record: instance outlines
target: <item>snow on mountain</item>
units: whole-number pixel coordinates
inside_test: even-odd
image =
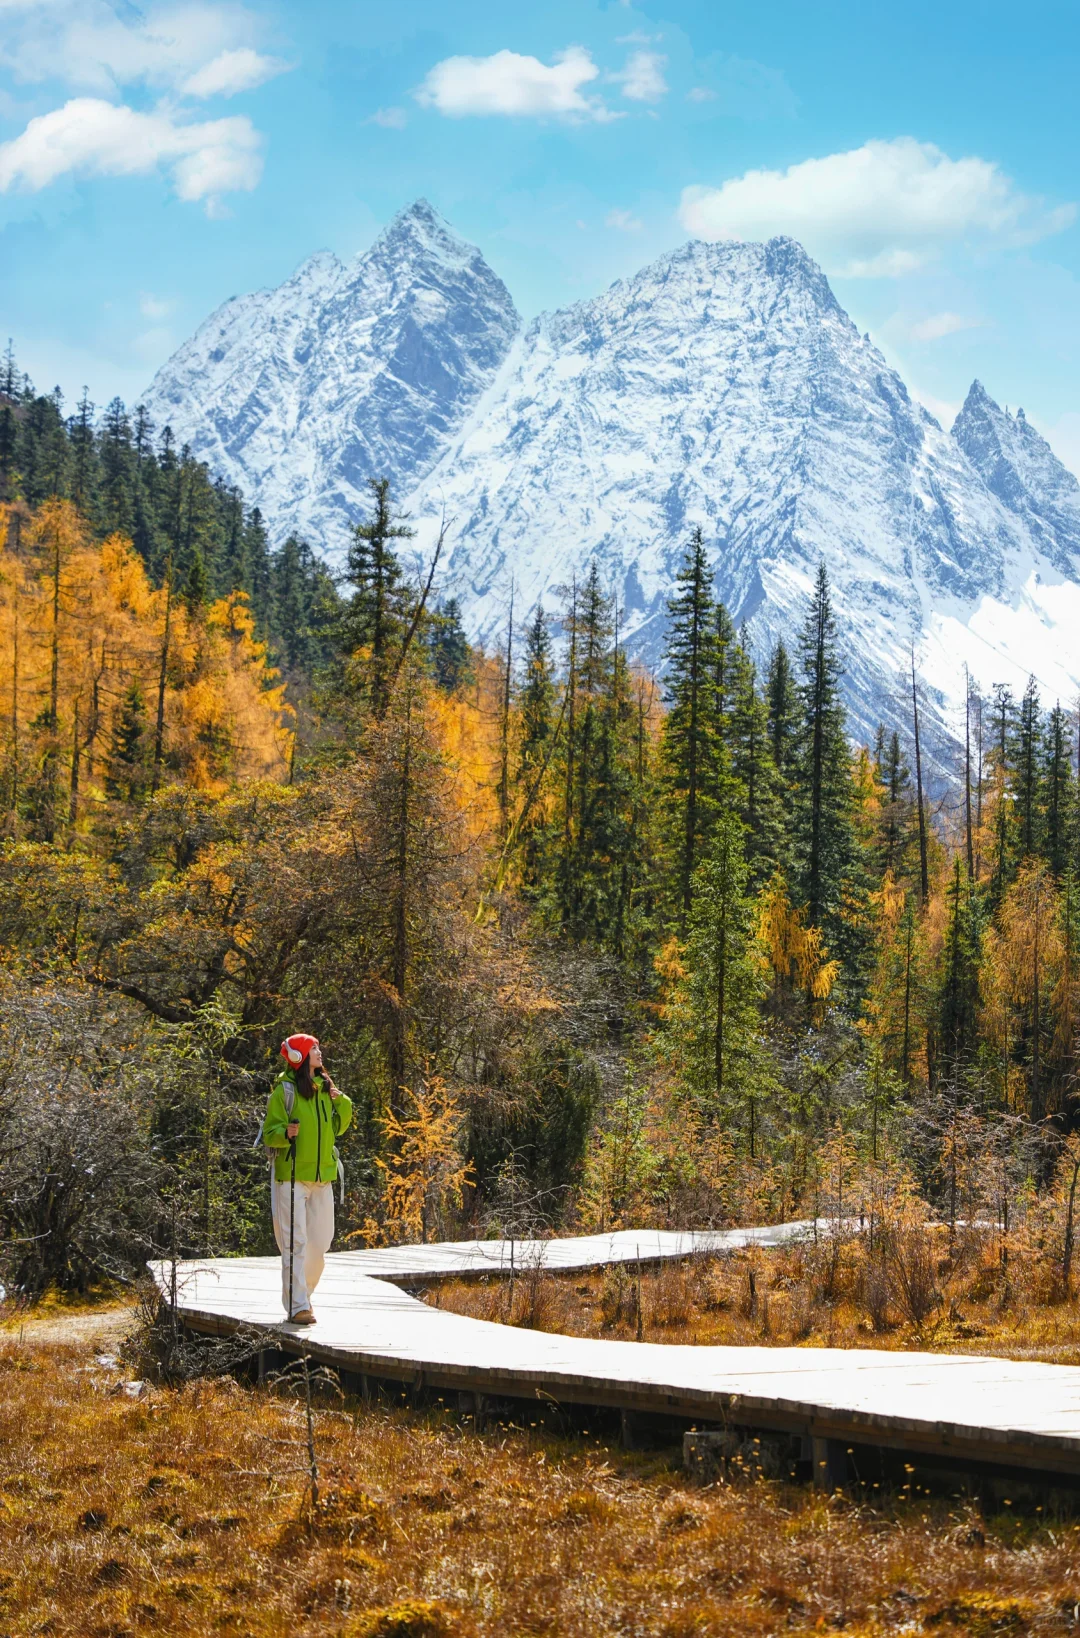
[[[412,486],[435,461],[501,363],[520,324],[510,296],[476,249],[457,238],[425,200],[396,216],[371,249],[346,267],[327,251],[312,257],[280,288],[230,300],[217,310],[158,373],[144,401],[157,425],[170,424],[177,439],[261,506],[278,541],[294,530],[332,555],[347,541],[349,525],[367,505],[367,477],[389,475],[398,494]]]
[[[991,490],[1007,508],[1023,520],[1052,563],[1067,575],[1073,574],[1080,555],[1080,483],[1055,455],[1048,443],[1030,424],[1020,408],[1013,417],[992,400],[980,382],[975,380],[953,427],[953,436]]]
[[[801,623],[819,562],[829,569],[845,652],[847,697],[859,734],[871,735],[879,721],[908,728],[903,682],[915,644],[919,667],[933,671],[938,742],[951,738],[950,704],[963,696],[962,670],[946,620],[960,622],[986,600],[1007,604],[1041,555],[1026,524],[988,488],[955,440],[910,396],[899,376],[841,310],[820,270],[794,241],[780,237],[765,244],[688,244],[590,301],[536,320],[521,336],[492,388],[409,503],[430,541],[443,508],[453,521],[446,579],[462,598],[474,630],[491,637],[501,621],[512,575],[519,609],[559,600],[552,594],[594,557],[626,609],[628,640],[649,660],[659,659],[666,597],[693,524],[715,545],[718,589],[763,658],[777,638],[790,644]]]
[[[517,610],[560,607],[560,591],[594,559],[624,608],[623,627],[636,653],[660,660],[666,599],[692,526],[699,523],[715,550],[718,589],[763,660],[776,640],[794,641],[820,561],[827,562],[843,644],[847,698],[858,734],[909,725],[903,684],[913,651],[927,686],[928,735],[946,767],[967,665],[978,682],[1022,684],[1033,670],[1048,694],[1071,698],[1080,688],[1080,659],[1071,640],[1080,612],[1080,488],[1026,421],[1003,413],[976,383],[951,434],[942,429],[840,308],[822,272],[796,242],[687,244],[598,296],[520,327],[508,293],[483,260],[422,202],[399,215],[368,253],[346,268],[327,254],[312,259],[282,288],[226,303],[156,377],[146,406],[262,506],[276,540],[293,528],[336,557],[366,503],[365,478],[386,473],[420,529],[419,551],[430,551],[443,515],[450,521],[441,587],[460,596],[472,632],[491,639],[501,630],[512,579]]]

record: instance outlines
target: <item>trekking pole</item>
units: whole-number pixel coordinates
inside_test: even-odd
[[[295,1216],[296,1147],[296,1137],[290,1139],[291,1170],[290,1193],[289,1273],[288,1323],[293,1321],[294,1236]]]

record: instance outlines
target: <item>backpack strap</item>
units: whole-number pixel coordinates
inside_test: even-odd
[[[291,1122],[296,1096],[296,1086],[294,1081],[286,1078],[281,1081],[284,1105],[287,1117]],[[265,1115],[259,1128],[253,1147],[255,1150],[265,1146],[269,1162],[273,1163],[278,1150],[264,1144]]]

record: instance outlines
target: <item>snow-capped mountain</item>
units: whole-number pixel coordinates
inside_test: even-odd
[[[1020,517],[1048,557],[1065,575],[1073,575],[1080,556],[1080,482],[1057,458],[1046,441],[1029,423],[1022,408],[1014,416],[1003,410],[991,399],[980,382],[975,380],[952,429],[954,437],[991,490],[1006,507]]]
[[[902,688],[913,648],[928,689],[929,738],[947,748],[966,663],[978,682],[1022,685],[1033,670],[1049,694],[1072,698],[1080,683],[1071,637],[1080,614],[1080,488],[1022,416],[1005,415],[976,383],[952,434],[943,430],[838,305],[823,274],[795,241],[685,245],[594,299],[519,326],[509,295],[481,258],[422,203],[399,215],[374,247],[347,270],[329,256],[312,259],[280,290],[229,302],[157,376],[147,407],[262,506],[277,539],[297,527],[319,548],[337,557],[365,501],[364,478],[385,472],[420,528],[419,549],[429,551],[443,515],[449,520],[443,589],[460,595],[473,633],[490,638],[502,627],[512,579],[517,609],[559,606],[558,590],[595,559],[624,608],[623,627],[635,649],[654,662],[661,654],[665,602],[691,528],[699,522],[715,550],[718,589],[760,654],[798,632],[819,562],[828,564],[844,649],[847,699],[858,731],[908,723]]]
[[[370,250],[346,267],[328,251],[311,256],[281,288],[231,299],[215,312],[159,372],[143,401],[158,425],[170,424],[177,439],[261,506],[278,542],[295,530],[330,554],[347,539],[348,526],[368,504],[367,477],[389,475],[398,494],[412,487],[434,463],[494,375],[520,326],[512,299],[477,250],[461,241],[423,200],[396,217]]]

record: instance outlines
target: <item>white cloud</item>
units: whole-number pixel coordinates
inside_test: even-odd
[[[909,332],[912,339],[923,342],[932,342],[962,331],[981,327],[982,321],[970,318],[948,311],[944,311],[927,317],[911,325]]]
[[[150,293],[145,292],[140,295],[139,308],[141,315],[149,320],[159,321],[168,316],[172,308],[172,303],[155,297]]]
[[[598,100],[584,97],[581,88],[596,80],[600,72],[587,51],[575,45],[558,54],[550,66],[535,57],[522,55],[505,49],[486,57],[455,56],[442,60],[431,69],[415,95],[418,102],[452,118],[473,115],[550,115],[582,119],[603,120],[613,117]]]
[[[694,86],[686,93],[686,100],[696,103],[703,103],[717,100],[718,93],[714,90],[704,86]]]
[[[219,96],[231,97],[237,93],[253,89],[283,71],[287,65],[278,59],[260,54],[247,46],[222,52],[201,67],[184,82],[181,89],[185,94],[200,98]]]
[[[849,276],[898,275],[916,270],[952,243],[976,242],[1015,245],[1032,242],[1067,227],[1075,218],[1075,205],[1048,208],[1042,201],[1021,194],[995,164],[973,156],[954,161],[936,147],[905,136],[891,141],[871,141],[858,149],[796,164],[783,171],[750,171],[717,187],[695,186],[684,189],[678,216],[688,232],[707,239],[762,239],[786,233],[801,241],[832,272]]]
[[[608,212],[605,218],[605,225],[623,232],[640,232],[643,228],[643,222],[626,209],[614,208]]]
[[[395,106],[391,106],[377,110],[366,123],[372,123],[384,128],[397,130],[404,129],[407,124],[407,114],[405,109]]]
[[[78,98],[51,112],[31,120],[19,137],[0,145],[0,193],[18,185],[35,192],[63,176],[125,176],[146,174],[163,165],[171,168],[176,195],[184,201],[205,200],[208,215],[221,213],[220,196],[225,192],[255,188],[261,173],[261,139],[249,120],[243,116],[182,125],[168,112],[145,113],[92,98]]]
[[[628,99],[647,102],[657,101],[667,93],[668,89],[662,70],[667,60],[665,56],[649,50],[638,50],[631,54],[624,69],[609,77],[613,82],[621,85],[623,95]]]
[[[205,0],[167,0],[143,10],[126,3],[123,8],[107,0],[58,0],[55,4],[23,7],[0,39],[0,62],[28,83],[59,79],[74,87],[109,95],[132,83],[177,90],[206,75],[205,88],[191,91],[193,95],[230,94],[250,87],[286,66],[255,51],[260,19],[240,4],[212,4]]]

